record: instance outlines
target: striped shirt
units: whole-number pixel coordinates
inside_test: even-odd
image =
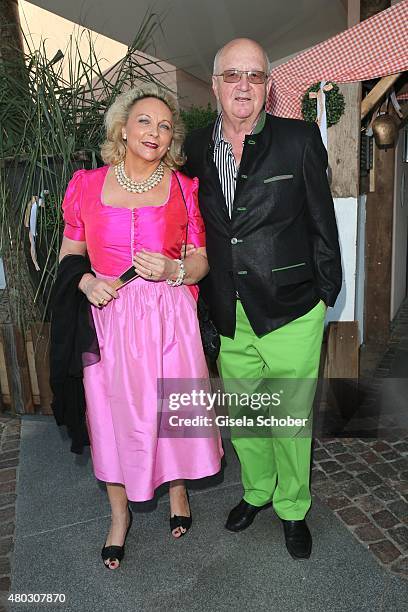
[[[237,174],[239,166],[237,166],[231,143],[224,139],[222,131],[222,114],[221,112],[215,123],[213,133],[214,151],[213,156],[214,162],[217,168],[221,186],[227,206],[229,216],[231,219],[236,186]],[[262,111],[250,133],[257,133],[262,130],[265,122],[265,111]],[[240,299],[238,291],[236,291],[236,298]]]
[[[229,216],[231,219],[236,185],[237,170],[238,170],[231,143],[225,140],[222,133],[222,114],[220,114],[217,119],[215,124],[213,133],[214,149],[214,161],[218,171],[221,187],[225,198]]]

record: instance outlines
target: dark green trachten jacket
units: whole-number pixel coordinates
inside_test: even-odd
[[[209,307],[214,322],[221,334],[233,337],[235,329],[235,304],[237,290],[247,316],[256,334],[261,336],[303,315],[321,299],[329,306],[333,306],[341,287],[342,279],[341,260],[333,202],[326,174],[327,154],[317,125],[298,120],[274,117],[263,112],[253,133],[245,138],[243,153],[238,173],[232,218],[230,220],[213,157],[213,125],[193,132],[186,138],[185,149],[187,160],[185,171],[191,176],[197,176],[200,182],[199,202],[206,229],[207,249],[210,271],[200,284],[202,294]]]

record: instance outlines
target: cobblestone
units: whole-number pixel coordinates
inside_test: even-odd
[[[381,511],[374,513],[372,517],[377,524],[384,529],[388,529],[400,523],[400,520],[394,515],[387,510],[381,510]]]
[[[378,475],[371,471],[367,471],[359,474],[358,475],[358,479],[363,482],[362,483],[371,488],[371,487],[375,487],[377,485],[381,485],[382,483],[382,479]]]
[[[399,495],[397,491],[396,491],[390,487],[384,484],[377,487],[372,490],[372,491],[375,496],[378,497],[384,501],[387,502],[399,499]]]
[[[388,505],[388,509],[403,522],[407,522],[408,524],[408,504],[407,502],[402,500],[398,500],[398,501],[393,502]]]
[[[13,546],[13,541],[11,537],[8,537],[0,539],[0,556],[2,555],[6,555],[12,550]]]
[[[346,483],[342,488],[343,493],[352,499],[358,498],[358,497],[367,493],[368,492],[366,488],[360,483],[354,480]]]
[[[372,524],[368,524],[361,527],[357,527],[354,533],[361,541],[366,542],[372,542],[381,540],[383,537],[383,532]]]
[[[16,469],[18,464],[19,452],[20,430],[20,422],[19,418],[0,413],[0,596],[10,589],[11,578],[10,574],[11,558],[14,549],[15,513],[16,489]]]
[[[337,472],[333,474],[332,475],[332,479],[337,483],[342,483],[350,480],[354,477],[349,472],[342,470],[344,471]]]
[[[326,474],[329,474],[340,471],[342,468],[341,464],[336,461],[324,461],[320,463],[320,468],[323,469]]]
[[[408,526],[402,526],[400,527],[395,527],[389,530],[389,534],[392,538],[403,551],[408,549]]]
[[[350,506],[336,512],[340,517],[347,525],[352,526],[360,525],[369,522],[367,515],[361,511],[361,510],[354,506]]]
[[[375,471],[377,475],[387,478],[392,478],[396,476],[396,471],[392,465],[393,464],[383,463],[379,463],[372,466],[373,471]]]
[[[400,576],[408,577],[408,436],[394,435],[386,428],[387,439],[361,439],[349,438],[321,440],[314,440],[312,491],[324,499],[328,506],[358,540],[364,544],[381,564]],[[10,559],[13,552],[13,536],[15,528],[16,466],[5,465],[9,461],[15,461],[17,466],[20,435],[20,419],[0,413],[0,593],[10,589]],[[386,377],[392,362],[392,355],[399,343],[392,337],[387,353],[380,362],[382,376]],[[397,334],[408,336],[408,299],[405,306],[403,323],[396,326]],[[380,391],[380,385],[370,381],[370,389],[374,392]]]
[[[368,548],[380,564],[402,577],[408,578],[408,432],[396,429],[391,418],[381,418],[376,439],[336,438],[315,440],[314,469],[312,480],[312,488],[359,541]],[[387,378],[395,356],[395,352],[402,338],[408,339],[408,298],[393,325],[392,335],[388,347],[381,347],[385,354],[372,360],[377,362],[378,370],[363,368],[365,387],[368,391],[362,409],[363,414],[372,415],[376,402],[375,394],[381,391],[381,378]],[[346,480],[344,474],[349,474],[353,478]],[[313,479],[315,474],[319,475],[316,484]]]
[[[363,510],[367,513],[373,513],[377,512],[384,511],[384,504],[377,498],[372,495],[363,495],[365,496],[355,498],[355,503]]]
[[[406,556],[401,558],[397,561],[391,565],[390,569],[394,572],[396,573],[400,573],[406,575],[408,574],[408,556]]]
[[[352,473],[355,474],[365,471],[366,467],[364,464],[359,461],[353,461],[353,463],[347,463],[347,470]]]
[[[347,498],[343,496],[331,496],[333,497],[329,497],[326,501],[327,505],[333,510],[335,510],[343,508],[350,505],[350,500]]]
[[[400,552],[389,540],[384,540],[370,545],[370,549],[374,554],[381,562],[385,564],[389,564],[400,556]]]
[[[381,460],[379,456],[375,453],[371,451],[367,451],[367,452],[360,454],[360,458],[364,460],[366,463],[371,464],[375,463]]]

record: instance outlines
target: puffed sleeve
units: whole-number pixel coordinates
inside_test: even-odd
[[[195,247],[205,247],[206,243],[205,228],[203,220],[199,209],[198,198],[199,181],[198,178],[193,178],[191,192],[187,200],[188,214],[188,231],[187,235],[188,239],[188,243],[194,244]]]
[[[85,231],[83,222],[81,216],[81,211],[82,189],[85,170],[79,170],[74,173],[68,185],[62,205],[64,222],[65,220],[64,236],[72,240],[81,241],[85,241]]]

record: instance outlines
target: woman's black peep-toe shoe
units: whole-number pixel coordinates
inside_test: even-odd
[[[190,528],[192,524],[191,507],[190,508],[190,516],[181,516],[175,515],[170,518],[170,530],[174,538],[178,539],[187,533]],[[180,532],[180,536],[174,536],[172,531],[179,527],[185,529],[185,532]],[[187,491],[187,499],[190,506],[189,495]]]
[[[125,536],[124,542],[122,546],[115,545],[105,546],[102,549],[101,554],[104,564],[106,568],[111,570],[118,569],[122,560],[124,556],[126,539],[132,524],[133,518],[133,514],[130,507],[128,505],[129,517],[129,524]],[[113,562],[117,561],[118,565],[114,567],[110,567]],[[109,560],[109,564],[105,562]]]
[[[174,515],[173,517],[170,517],[170,529],[171,533],[178,527],[184,528],[187,531],[181,532],[179,536],[172,536],[178,539],[187,533],[190,528],[192,524],[192,517]]]

